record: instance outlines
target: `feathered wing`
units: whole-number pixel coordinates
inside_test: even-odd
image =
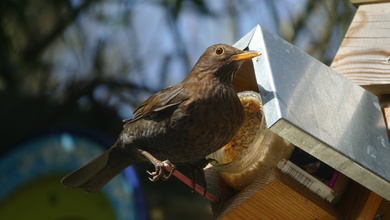
[[[177,84],[167,88],[156,93],[152,96],[139,105],[134,112],[134,118],[129,119],[125,119],[124,122],[129,123],[135,122],[140,119],[153,119],[158,118],[164,115],[168,111],[172,110],[178,107],[184,101],[188,100],[188,96],[185,93],[181,84]]]

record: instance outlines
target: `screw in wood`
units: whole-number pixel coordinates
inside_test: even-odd
[[[390,55],[389,57],[385,59],[385,62],[386,64],[390,64]]]

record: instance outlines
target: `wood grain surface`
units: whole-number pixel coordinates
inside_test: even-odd
[[[390,94],[390,7],[390,3],[380,3],[376,4],[360,5],[350,26],[331,66],[333,69],[375,94]]]

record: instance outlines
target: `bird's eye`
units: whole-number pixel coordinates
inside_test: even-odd
[[[215,51],[216,54],[218,55],[222,55],[224,53],[224,49],[222,47],[218,47]]]

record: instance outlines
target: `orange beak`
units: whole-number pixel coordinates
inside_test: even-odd
[[[260,53],[253,51],[248,51],[246,52],[245,52],[238,54],[232,56],[232,57],[234,60],[235,61],[244,60],[248,60],[250,59],[261,55]]]

